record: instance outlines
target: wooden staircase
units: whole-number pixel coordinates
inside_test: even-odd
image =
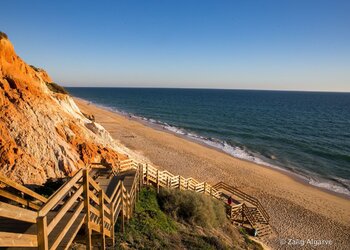
[[[121,165],[122,169],[137,169],[142,173],[145,185],[153,185],[158,191],[160,187],[184,190],[188,190],[209,195],[224,202],[228,208],[227,213],[230,219],[233,223],[242,225],[247,224],[258,233],[255,235],[262,240],[273,232],[269,222],[270,217],[258,199],[255,198],[238,189],[223,182],[220,182],[213,186],[206,182],[199,182],[192,178],[185,178],[179,175],[174,175],[166,170],[162,171],[148,164],[140,164],[130,159],[125,161]],[[227,201],[228,197],[233,198],[234,204],[228,206]]]
[[[98,170],[94,169],[81,169],[67,182],[52,195],[48,199],[23,186],[18,184],[7,178],[0,175],[0,247],[51,249],[68,249],[81,227],[84,226],[86,233],[86,245],[88,249],[92,249],[92,235],[97,233],[100,237],[100,248],[105,250],[107,238],[111,241],[110,245],[114,246],[114,229],[117,218],[121,218],[122,222],[131,217],[136,198],[136,194],[139,189],[139,183],[138,174],[134,173],[131,179],[129,177],[125,186],[122,180],[112,182],[116,177],[113,171],[102,169]],[[101,186],[95,181],[101,181]],[[109,192],[108,196],[105,191]]]
[[[80,170],[51,196],[46,198],[19,184],[5,177],[0,174],[0,247],[22,248],[36,248],[41,250],[68,249],[81,228],[85,229],[85,241],[87,249],[93,249],[92,235],[98,235],[99,240],[98,249],[106,249],[106,247],[115,245],[114,232],[117,219],[121,219],[121,226],[120,230],[124,230],[124,225],[132,216],[141,185],[153,185],[159,192],[159,188],[168,188],[191,191],[205,194],[226,203],[228,217],[234,223],[247,224],[257,231],[260,238],[268,236],[272,231],[269,225],[269,216],[263,207],[257,199],[225,183],[220,182],[213,186],[206,182],[200,182],[192,178],[185,178],[179,175],[175,175],[167,171],[162,171],[148,164],[139,163],[131,159],[118,162],[120,168],[114,169],[96,166]],[[227,199],[232,196],[235,204],[227,205]]]
[[[247,221],[251,228],[256,230],[258,238],[264,238],[272,233],[272,229],[268,222],[270,218],[268,214],[261,204],[256,198],[249,195],[234,187],[227,184],[223,182],[220,182],[213,186],[213,187],[218,190],[222,191],[222,196],[228,196],[237,201],[238,200],[240,201],[238,206],[231,206],[231,219],[234,223],[243,225]],[[240,219],[236,219],[239,214],[241,214]]]

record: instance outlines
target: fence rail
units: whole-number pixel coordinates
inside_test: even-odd
[[[71,179],[62,186],[52,195],[48,199],[19,184],[16,183],[0,175],[0,184],[2,187],[0,190],[0,197],[6,198],[11,204],[0,201],[0,217],[7,218],[19,222],[31,223],[33,234],[0,231],[0,247],[36,247],[39,249],[46,249],[68,248],[81,226],[85,224],[87,230],[86,245],[88,249],[92,249],[92,232],[98,232],[101,236],[101,245],[104,250],[106,246],[106,236],[112,240],[112,245],[114,245],[114,227],[118,218],[122,217],[123,228],[124,226],[124,220],[131,218],[139,187],[139,177],[138,172],[132,186],[130,192],[126,190],[122,181],[118,182],[111,196],[109,198],[90,174],[90,168],[79,170]],[[112,174],[119,173],[119,169],[115,169]]]
[[[167,188],[192,191],[209,195],[226,203],[222,190],[241,198],[245,202],[234,206],[229,206],[228,215],[233,221],[242,214],[253,228],[258,228],[260,222],[268,224],[269,216],[259,201],[255,198],[233,187],[222,182],[212,185],[206,182],[200,182],[193,178],[185,178],[180,175],[175,175],[165,170],[161,171],[149,164],[140,163],[130,159],[118,162],[119,168],[111,169],[113,175],[117,176],[122,172],[132,168],[135,172],[131,185],[126,188],[123,181],[117,182],[109,197],[96,181],[99,171],[104,171],[100,166],[98,171],[92,171],[91,166],[80,170],[51,196],[46,198],[19,184],[0,175],[0,198],[4,197],[7,202],[0,200],[0,217],[22,223],[29,223],[34,230],[30,233],[1,231],[3,228],[0,224],[0,247],[36,247],[41,250],[68,248],[81,226],[85,223],[86,235],[86,249],[92,249],[92,232],[97,232],[101,237],[100,247],[106,249],[106,238],[111,239],[113,247],[115,243],[115,226],[117,219],[121,218],[121,230],[125,229],[125,222],[132,217],[141,185],[154,185],[158,192],[160,188]],[[254,208],[248,207],[248,203],[252,204]]]
[[[203,193],[211,196],[219,200],[223,200],[222,190],[223,190],[232,194],[243,200],[244,207],[241,205],[239,211],[245,214],[245,216],[253,228],[256,227],[256,224],[262,222],[268,225],[270,217],[259,201],[259,200],[234,187],[222,182],[212,185],[206,182],[200,182],[192,178],[185,178],[179,175],[175,175],[165,170],[162,171],[149,164],[144,164],[138,163],[132,160],[129,160],[122,163],[120,168],[124,169],[133,168],[139,170],[138,172],[142,173],[146,185],[154,184],[158,191],[160,187],[170,188],[174,189],[175,188],[182,190],[191,190],[199,193]],[[254,214],[245,203],[249,203],[255,207],[256,207],[258,215]],[[231,210],[229,214],[237,213],[237,206],[231,206]],[[262,219],[257,219],[258,217]]]

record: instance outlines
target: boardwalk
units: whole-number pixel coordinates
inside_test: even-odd
[[[269,224],[269,216],[257,199],[225,183],[221,182],[213,186],[205,182],[199,182],[192,178],[185,178],[179,175],[174,175],[167,171],[161,171],[148,164],[141,164],[129,159],[119,163],[119,169],[100,167],[81,169],[48,199],[0,175],[0,247],[51,249],[68,249],[82,226],[85,230],[85,239],[87,248],[91,250],[93,245],[105,250],[107,245],[114,246],[114,233],[116,220],[121,218],[121,227],[116,230],[123,230],[125,222],[132,217],[139,190],[142,185],[152,185],[158,190],[162,188],[168,188],[192,191],[205,194],[226,203],[228,197],[232,197],[234,202],[231,206],[227,206],[228,218],[234,223],[243,224],[257,230],[259,236],[264,237],[272,233]],[[92,235],[98,235],[98,242],[92,242]]]

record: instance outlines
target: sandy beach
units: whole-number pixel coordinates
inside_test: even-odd
[[[223,181],[240,189],[258,198],[271,216],[271,224],[276,233],[267,243],[273,248],[311,248],[311,243],[306,240],[332,240],[331,245],[322,244],[317,248],[334,249],[346,249],[350,241],[350,199],[338,196],[301,182],[286,174],[260,165],[235,158],[219,151],[181,137],[164,130],[155,129],[140,122],[91,104],[75,97],[75,101],[83,113],[94,115],[96,120],[110,132],[114,139],[132,150],[136,151],[149,159],[152,163],[160,168],[188,177],[192,176],[202,181],[206,181],[212,184]]]

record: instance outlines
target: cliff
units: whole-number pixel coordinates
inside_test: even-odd
[[[5,34],[0,32],[0,172],[18,182],[26,184],[44,184],[48,178],[59,178],[71,175],[87,164],[96,163],[110,166],[117,164],[118,160],[128,158],[125,154],[116,153],[117,147],[108,132],[101,126],[83,115],[70,96],[56,91],[49,75],[43,70],[27,64],[16,54],[13,46]]]

